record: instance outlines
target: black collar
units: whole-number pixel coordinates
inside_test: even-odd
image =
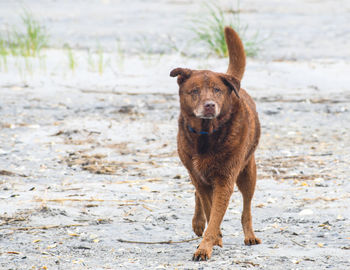
[[[199,132],[194,129],[189,125],[188,126],[189,131],[196,134],[205,135],[209,135],[210,133],[206,131],[199,131]],[[217,131],[215,128],[213,131],[213,133]]]

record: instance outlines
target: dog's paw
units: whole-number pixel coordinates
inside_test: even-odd
[[[254,236],[254,237],[245,238],[244,241],[245,245],[255,245],[260,244],[263,242],[260,239]]]
[[[205,243],[202,242],[197,249],[192,258],[192,260],[197,261],[206,261],[211,258],[212,250],[213,246],[209,244]]]
[[[205,219],[201,219],[194,217],[193,216],[192,222],[192,226],[194,233],[198,236],[202,236],[205,229],[206,221]]]

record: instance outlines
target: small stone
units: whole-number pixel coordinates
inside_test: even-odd
[[[299,212],[300,217],[301,216],[313,215],[314,212],[310,209],[305,209]]]
[[[267,199],[267,202],[272,204],[275,203],[276,203],[276,199],[275,199],[271,197]]]
[[[174,214],[170,216],[172,217],[172,218],[176,220],[180,218],[176,215]]]

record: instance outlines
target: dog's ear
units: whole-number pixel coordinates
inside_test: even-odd
[[[180,86],[183,82],[184,82],[191,76],[192,72],[192,70],[184,68],[175,68],[170,72],[170,76],[173,77],[178,77],[177,81]]]
[[[240,86],[240,81],[233,76],[231,75],[226,74],[222,74],[220,77],[225,85],[229,88],[230,93],[232,93],[233,90],[235,94],[238,98],[240,98],[239,94]]]

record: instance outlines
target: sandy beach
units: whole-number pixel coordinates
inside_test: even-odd
[[[264,242],[257,246],[245,246],[240,222],[242,199],[239,191],[235,190],[222,224],[223,248],[215,247],[209,262],[192,262],[192,255],[200,241],[192,231],[191,221],[194,209],[194,190],[176,152],[177,119],[179,114],[178,87],[174,78],[169,77],[169,71],[177,66],[226,72],[228,59],[206,54],[205,46],[192,42],[191,19],[203,12],[203,1],[121,1],[0,1],[0,36],[13,26],[20,27],[20,11],[26,8],[46,27],[49,34],[49,46],[42,51],[40,57],[9,56],[0,60],[0,269],[7,269],[334,269],[350,269],[350,186],[349,182],[350,172],[350,1],[341,0],[336,2],[323,0],[267,1],[248,0],[240,3],[240,23],[249,25],[247,37],[258,32],[260,50],[255,57],[249,57],[242,85],[256,101],[262,128],[262,136],[256,155],[258,167],[258,181],[252,209],[255,233]],[[224,10],[232,8],[232,1],[219,1]],[[70,65],[73,57],[75,66]]]

